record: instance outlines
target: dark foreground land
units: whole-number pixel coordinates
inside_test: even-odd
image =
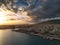
[[[8,28],[12,29],[12,31],[25,33],[30,34],[36,35],[46,39],[51,39],[49,40],[56,39],[60,40],[60,20],[53,20],[51,21],[45,22],[36,24],[32,24],[20,25],[6,25],[0,26],[0,29],[10,29]]]

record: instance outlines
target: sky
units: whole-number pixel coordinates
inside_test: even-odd
[[[60,17],[60,1],[59,0],[33,0],[32,2],[28,2],[28,3],[26,1],[24,2],[23,0],[19,0],[17,2],[14,3],[17,5],[18,8],[20,5],[27,8],[27,11],[30,11],[28,12],[29,16],[34,16],[36,17],[35,20],[44,19],[46,18],[48,19],[48,18],[56,18],[56,17]],[[28,7],[28,3],[30,3],[30,7]],[[27,7],[28,7],[28,8]]]
[[[20,6],[27,8],[27,11],[29,11],[28,15],[29,14],[31,16],[36,16],[37,18],[35,19],[48,18],[60,17],[60,1],[58,0],[33,0],[32,2],[28,2],[21,0],[16,0],[18,1],[14,3],[18,9],[19,5]],[[28,8],[28,3],[30,3],[30,6]]]

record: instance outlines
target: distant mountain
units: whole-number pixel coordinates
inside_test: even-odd
[[[55,19],[57,20],[50,20],[42,23],[44,23],[55,24],[60,24],[60,19]]]

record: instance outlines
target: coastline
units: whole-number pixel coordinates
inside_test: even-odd
[[[30,34],[42,37],[42,38],[47,39],[53,40],[54,39],[60,40],[60,23],[58,21],[60,20],[56,21],[53,21],[54,22],[52,23],[49,22],[53,22],[52,21],[46,22],[34,24],[27,24],[29,23],[24,24],[12,25],[0,25],[0,29],[11,29],[12,31],[25,33],[28,34]],[[57,23],[56,24],[56,22],[57,22]]]
[[[22,32],[23,33],[35,35],[41,37],[45,39],[50,39],[51,40],[55,39],[60,40],[60,35],[59,37],[60,33],[59,29],[60,31],[59,27],[60,29],[60,24],[48,24],[50,23],[46,24],[47,23],[43,24],[38,24],[30,26],[25,26],[18,28],[18,30],[13,29],[12,31],[18,32]]]

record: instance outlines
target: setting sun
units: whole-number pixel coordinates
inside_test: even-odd
[[[0,25],[14,25],[21,24],[25,24],[29,23],[32,19],[32,17],[28,16],[26,11],[25,13],[24,10],[22,8],[17,11],[17,13],[13,12],[15,11],[8,10],[4,5],[3,8],[0,8]],[[20,10],[22,11],[19,11]]]

